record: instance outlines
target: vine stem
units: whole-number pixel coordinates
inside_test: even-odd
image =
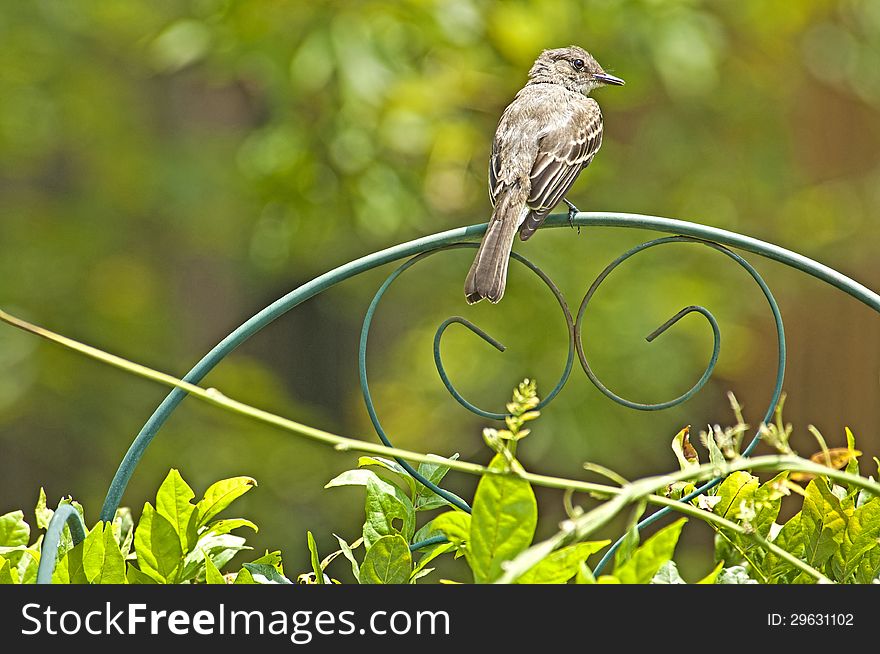
[[[753,539],[759,544],[820,581],[828,581],[824,575],[766,539],[729,520],[685,503],[654,494],[655,490],[679,481],[692,481],[723,476],[739,470],[789,470],[823,475],[840,482],[853,484],[880,496],[880,483],[790,455],[772,455],[731,460],[724,465],[706,464],[669,474],[646,478],[621,487],[518,471],[493,470],[479,464],[414,452],[341,436],[302,424],[229,398],[213,387],[207,389],[84,344],[14,316],[0,309],[0,320],[15,327],[112,366],[165,385],[178,388],[203,401],[331,446],[340,451],[356,451],[402,458],[417,462],[442,463],[452,469],[474,475],[497,474],[514,474],[535,485],[589,493],[600,498],[625,495],[628,503],[643,498],[649,501],[718,525]]]
[[[339,451],[355,451],[401,458],[420,463],[442,464],[454,470],[474,475],[495,474],[515,474],[508,471],[494,469],[478,464],[431,454],[425,454],[342,436],[309,426],[257,408],[230,398],[214,388],[205,388],[82,343],[26,321],[0,309],[0,320],[6,323],[111,366],[164,385],[178,388],[205,402],[333,447]],[[601,484],[533,474],[524,472],[519,475],[536,484],[559,488],[571,488],[576,491],[604,494],[614,493],[615,488]]]
[[[696,507],[689,503],[679,501],[657,495],[651,495],[646,498],[650,503],[669,507],[674,511],[695,517],[723,528],[737,533],[753,540],[760,546],[772,552],[797,568],[811,576],[821,583],[832,583],[826,576],[811,566],[757,533],[751,531],[739,524],[705,510]]]
[[[621,488],[604,484],[544,475],[525,471],[497,470],[475,463],[391,447],[338,435],[300,423],[235,400],[212,388],[207,389],[66,337],[12,315],[0,308],[0,320],[27,332],[31,333],[114,367],[165,385],[178,388],[205,402],[333,447],[339,451],[355,451],[402,458],[417,462],[440,463],[454,470],[474,475],[495,474],[499,475],[514,474],[538,486],[589,493],[600,498],[619,495]],[[767,455],[759,457],[735,459],[724,465],[706,464],[674,473],[646,478],[629,485],[642,491],[637,496],[643,497],[657,489],[679,481],[695,481],[724,476],[736,471],[749,470],[797,471],[822,475],[843,483],[853,484],[880,496],[880,483],[841,471],[792,455]]]
[[[390,447],[341,436],[300,423],[235,400],[214,388],[206,388],[184,381],[173,376],[84,344],[18,318],[0,309],[0,320],[27,332],[34,334],[109,365],[164,385],[178,388],[199,399],[214,405],[300,435],[315,441],[329,445],[340,451],[350,450],[389,456],[396,456],[419,462],[438,463],[438,459],[453,469],[472,474],[481,475],[491,471],[484,466]]]

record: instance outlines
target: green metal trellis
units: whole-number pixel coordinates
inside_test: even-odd
[[[779,309],[767,285],[751,265],[728,247],[750,252],[802,271],[839,289],[880,313],[880,295],[837,271],[802,255],[769,243],[729,231],[690,222],[660,217],[619,213],[578,213],[573,222],[575,226],[632,228],[656,231],[674,235],[649,241],[623,254],[608,266],[590,288],[574,322],[563,297],[543,272],[516,252],[512,257],[539,275],[559,301],[569,327],[570,343],[568,359],[560,382],[544,400],[544,406],[559,392],[570,374],[575,351],[589,379],[609,398],[635,409],[654,410],[676,405],[687,400],[703,386],[711,375],[720,347],[720,332],[712,314],[702,307],[686,307],[648,337],[653,339],[689,312],[699,312],[709,321],[714,337],[713,353],[709,365],[700,380],[685,394],[668,402],[655,405],[641,405],[619,397],[602,384],[590,369],[581,345],[580,326],[590,298],[598,286],[617,265],[645,249],[673,242],[702,244],[728,256],[745,269],[759,285],[768,301],[776,323],[778,342],[778,360],[776,385],[764,420],[768,422],[776,407],[781,391],[785,365],[785,339]],[[362,388],[369,413],[380,439],[387,445],[391,445],[379,422],[368,388],[365,361],[367,337],[373,313],[385,290],[400,274],[420,260],[439,250],[454,247],[476,247],[468,241],[481,237],[487,227],[486,223],[446,231],[398,245],[360,258],[321,275],[285,295],[243,323],[200,360],[183,379],[195,385],[234,349],[272,322],[301,303],[342,281],[379,266],[410,258],[391,274],[377,293],[365,318],[359,355]],[[101,511],[101,520],[112,521],[129,481],[150,442],[186,395],[185,391],[175,387],[143,426],[126,453],[111,483]],[[65,522],[70,524],[74,541],[79,542],[85,535],[81,519],[75,510],[62,511],[63,505],[54,515],[48,529],[37,579],[38,583],[50,583],[60,534]],[[457,393],[445,373],[439,353],[440,341],[445,328],[457,321],[501,350],[500,344],[463,318],[453,317],[441,324],[435,336],[435,361],[443,382],[456,400],[479,415],[496,419],[505,416],[476,408]],[[462,500],[422,478],[405,461],[401,461],[411,474],[460,508],[469,510]],[[570,225],[566,213],[548,217],[544,227],[560,227]],[[643,527],[665,515],[669,509],[661,509],[639,523]],[[718,482],[714,479],[684,499],[690,499]],[[743,453],[748,456],[758,442],[757,433]],[[596,568],[601,569],[616,548],[616,543]],[[427,541],[412,547],[428,545]]]

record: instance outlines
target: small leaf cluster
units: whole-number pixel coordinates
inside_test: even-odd
[[[475,583],[493,583],[501,578],[507,564],[531,546],[538,521],[538,510],[533,490],[527,481],[515,475],[491,474],[517,470],[503,454],[496,454],[489,465],[489,473],[482,477],[476,489],[471,515],[461,511],[451,511],[441,514],[430,523],[430,528],[446,535],[459,554],[464,556]],[[555,550],[536,563],[516,579],[516,583],[565,583],[577,576],[581,580],[589,578],[590,574],[585,562],[589,556],[606,547],[610,540],[581,542]]]
[[[446,583],[474,582],[640,584],[684,584],[673,556],[687,518],[681,518],[657,530],[642,542],[637,526],[652,492],[663,491],[662,486],[646,486],[648,494],[630,494],[651,479],[630,483],[604,467],[585,463],[585,469],[601,474],[622,486],[612,499],[597,493],[605,502],[589,512],[572,504],[570,491],[565,499],[569,520],[562,522],[558,536],[533,543],[538,521],[537,503],[526,473],[516,457],[516,446],[529,432],[525,425],[539,416],[536,385],[528,379],[515,389],[504,429],[484,429],[484,441],[495,453],[479,482],[468,513],[452,505],[419,484],[398,463],[377,457],[361,457],[358,468],[341,474],[326,486],[357,485],[366,488],[365,519],[361,536],[351,545],[337,535],[340,549],[321,561],[309,533],[313,570],[300,578],[310,583],[340,583],[325,572],[330,562],[340,556],[348,560],[354,580],[360,583],[413,583],[429,574],[438,557],[448,554],[464,562],[467,572],[457,580],[440,580]],[[779,470],[765,481],[746,469],[728,470],[747,461],[739,452],[749,428],[735,396],[728,395],[737,421],[729,427],[711,426],[699,436],[710,461],[703,466],[687,426],[673,438],[672,448],[683,474],[665,488],[666,497],[679,500],[692,493],[708,471],[725,479],[711,489],[691,499],[689,514],[700,517],[716,531],[715,566],[696,584],[813,583],[818,579],[844,583],[876,583],[880,572],[880,498],[867,491],[859,470],[854,436],[848,429],[846,448],[828,448],[817,430],[810,428],[823,450],[807,460],[795,456],[789,442],[793,429],[782,421],[782,401],[773,422],[758,429],[765,441],[793,461],[840,470],[851,483],[839,486],[827,475]],[[595,575],[588,563],[589,557],[607,548],[612,541],[586,538],[629,503],[636,503],[629,526],[615,551],[611,573]],[[801,510],[785,522],[778,522],[783,500],[803,496]],[[444,466],[423,466],[419,470],[437,484],[447,472]],[[446,508],[418,528],[417,511]],[[363,545],[363,558],[354,554]]]
[[[783,472],[763,483],[750,473],[738,472],[728,477],[717,489],[716,496],[722,498],[711,511],[732,519],[774,543],[837,583],[870,584],[880,580],[880,498],[854,485],[839,485],[823,475],[814,477],[803,488],[791,478],[805,476]],[[741,566],[748,575],[760,583],[775,584],[810,583],[814,580],[780,556],[761,547],[755,540],[720,529],[716,536],[716,559]],[[781,504],[785,496],[800,497],[802,501],[801,509],[786,521],[777,522]],[[846,465],[847,472],[859,475],[858,456],[851,456]],[[854,452],[855,439],[851,431],[846,429],[849,450]]]
[[[321,561],[313,548],[313,571],[305,576],[310,580],[332,581],[323,570],[337,555],[348,559],[354,579],[361,584],[415,583],[434,570],[428,565],[442,554],[465,560],[474,583],[493,583],[503,574],[505,564],[532,545],[538,518],[537,502],[530,484],[515,473],[523,469],[515,457],[516,444],[530,433],[525,424],[540,416],[535,408],[539,403],[535,382],[526,379],[514,390],[512,400],[507,406],[506,430],[486,429],[483,437],[495,454],[476,489],[471,514],[459,509],[420,484],[396,462],[376,457],[361,457],[358,469],[345,471],[326,486],[359,485],[366,488],[365,519],[361,537],[350,545],[337,535],[340,549]],[[564,583],[579,575],[588,557],[608,545],[610,540],[578,543],[555,551],[520,576],[519,583]],[[441,464],[422,464],[417,471],[437,485],[449,469]],[[416,530],[417,512],[439,508],[449,508]],[[361,564],[352,552],[362,545],[366,548]],[[314,542],[309,533],[310,549]]]
[[[745,471],[732,473],[708,493],[695,498],[692,503],[707,511],[732,521],[745,528],[745,534],[715,526],[715,560],[724,567],[726,576],[740,583],[785,584],[794,583],[813,583],[815,579],[778,554],[762,546],[762,540],[772,542],[834,582],[868,584],[880,578],[880,498],[855,484],[839,485],[826,476],[784,471],[763,482],[755,475]],[[748,429],[736,400],[730,396],[737,420],[735,426],[724,429],[714,425],[700,435],[709,452],[710,463],[718,463],[738,457],[741,437]],[[833,469],[842,469],[854,476],[860,476],[858,459],[861,454],[856,448],[854,434],[846,428],[847,446],[829,449],[819,431],[810,425],[809,430],[822,448],[809,459]],[[760,427],[759,431],[764,441],[781,453],[793,454],[790,443],[793,427],[782,420],[783,398],[776,410],[774,422]],[[673,439],[672,448],[682,470],[699,465],[698,453],[690,444],[686,427]],[[802,498],[801,510],[783,522],[777,522],[785,497]],[[667,489],[668,496],[682,497],[694,489],[693,484],[679,482]]]
[[[312,535],[308,534],[313,571],[300,576],[299,581],[306,583],[339,583],[324,572],[327,567],[339,555],[348,560],[355,582],[363,584],[414,583],[434,570],[426,565],[437,556],[451,549],[451,545],[446,543],[435,546],[415,563],[409,546],[437,535],[429,528],[417,529],[417,517],[419,513],[450,505],[448,501],[420,483],[396,461],[378,456],[360,456],[357,469],[345,471],[326,484],[325,488],[345,486],[363,486],[365,490],[365,519],[360,537],[350,544],[340,536],[335,536],[340,548],[322,560],[319,556]],[[416,471],[435,485],[440,483],[450,469],[437,457],[438,463],[421,463]],[[362,547],[364,553],[359,561],[354,553]]]
[[[67,524],[63,529],[52,578],[52,583],[69,584],[290,583],[283,575],[280,551],[274,551],[243,565],[240,571],[223,575],[221,571],[235,555],[244,550],[250,550],[245,538],[232,532],[241,528],[259,529],[248,519],[218,517],[231,503],[256,486],[256,481],[249,477],[236,477],[219,481],[208,488],[201,499],[195,502],[195,494],[176,469],[172,469],[156,492],[155,503],[146,502],[136,525],[129,508],[120,508],[112,521],[98,523],[88,531],[84,540],[75,545]],[[43,533],[29,546],[30,529],[21,510],[0,516],[0,583],[31,583],[35,581],[41,555]],[[54,513],[46,504],[46,493],[41,489],[35,512],[37,529],[46,529]],[[83,515],[82,506],[71,500],[62,500],[73,505]]]
[[[29,544],[31,537],[31,527],[25,520],[23,511],[17,510],[0,516],[0,584],[28,584],[35,583],[40,559],[43,534],[39,534],[33,543]],[[36,525],[39,530],[46,530],[54,512],[47,507],[46,494],[41,487],[35,511]],[[59,549],[69,549],[74,546],[69,530],[66,526],[61,537]],[[82,514],[82,507],[70,497],[61,499],[58,506],[70,504]],[[90,571],[94,569],[90,560]]]
[[[506,405],[509,414],[504,418],[507,429],[498,430],[493,428],[484,428],[483,433],[484,440],[491,449],[505,457],[509,463],[513,462],[516,449],[516,443],[530,434],[530,430],[524,427],[528,422],[537,419],[541,413],[535,409],[540,403],[537,393],[536,381],[525,379],[513,392],[512,401]]]

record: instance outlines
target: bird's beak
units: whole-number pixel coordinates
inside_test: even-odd
[[[624,80],[613,75],[606,73],[598,73],[593,76],[595,80],[607,85],[615,85],[622,86],[625,84]]]

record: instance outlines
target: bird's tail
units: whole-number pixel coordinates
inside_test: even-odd
[[[523,220],[529,212],[528,208],[517,202],[515,198],[508,196],[500,199],[496,206],[487,229],[465,282],[465,295],[468,303],[473,304],[485,298],[496,304],[502,297],[505,289],[509,257],[515,236]]]

